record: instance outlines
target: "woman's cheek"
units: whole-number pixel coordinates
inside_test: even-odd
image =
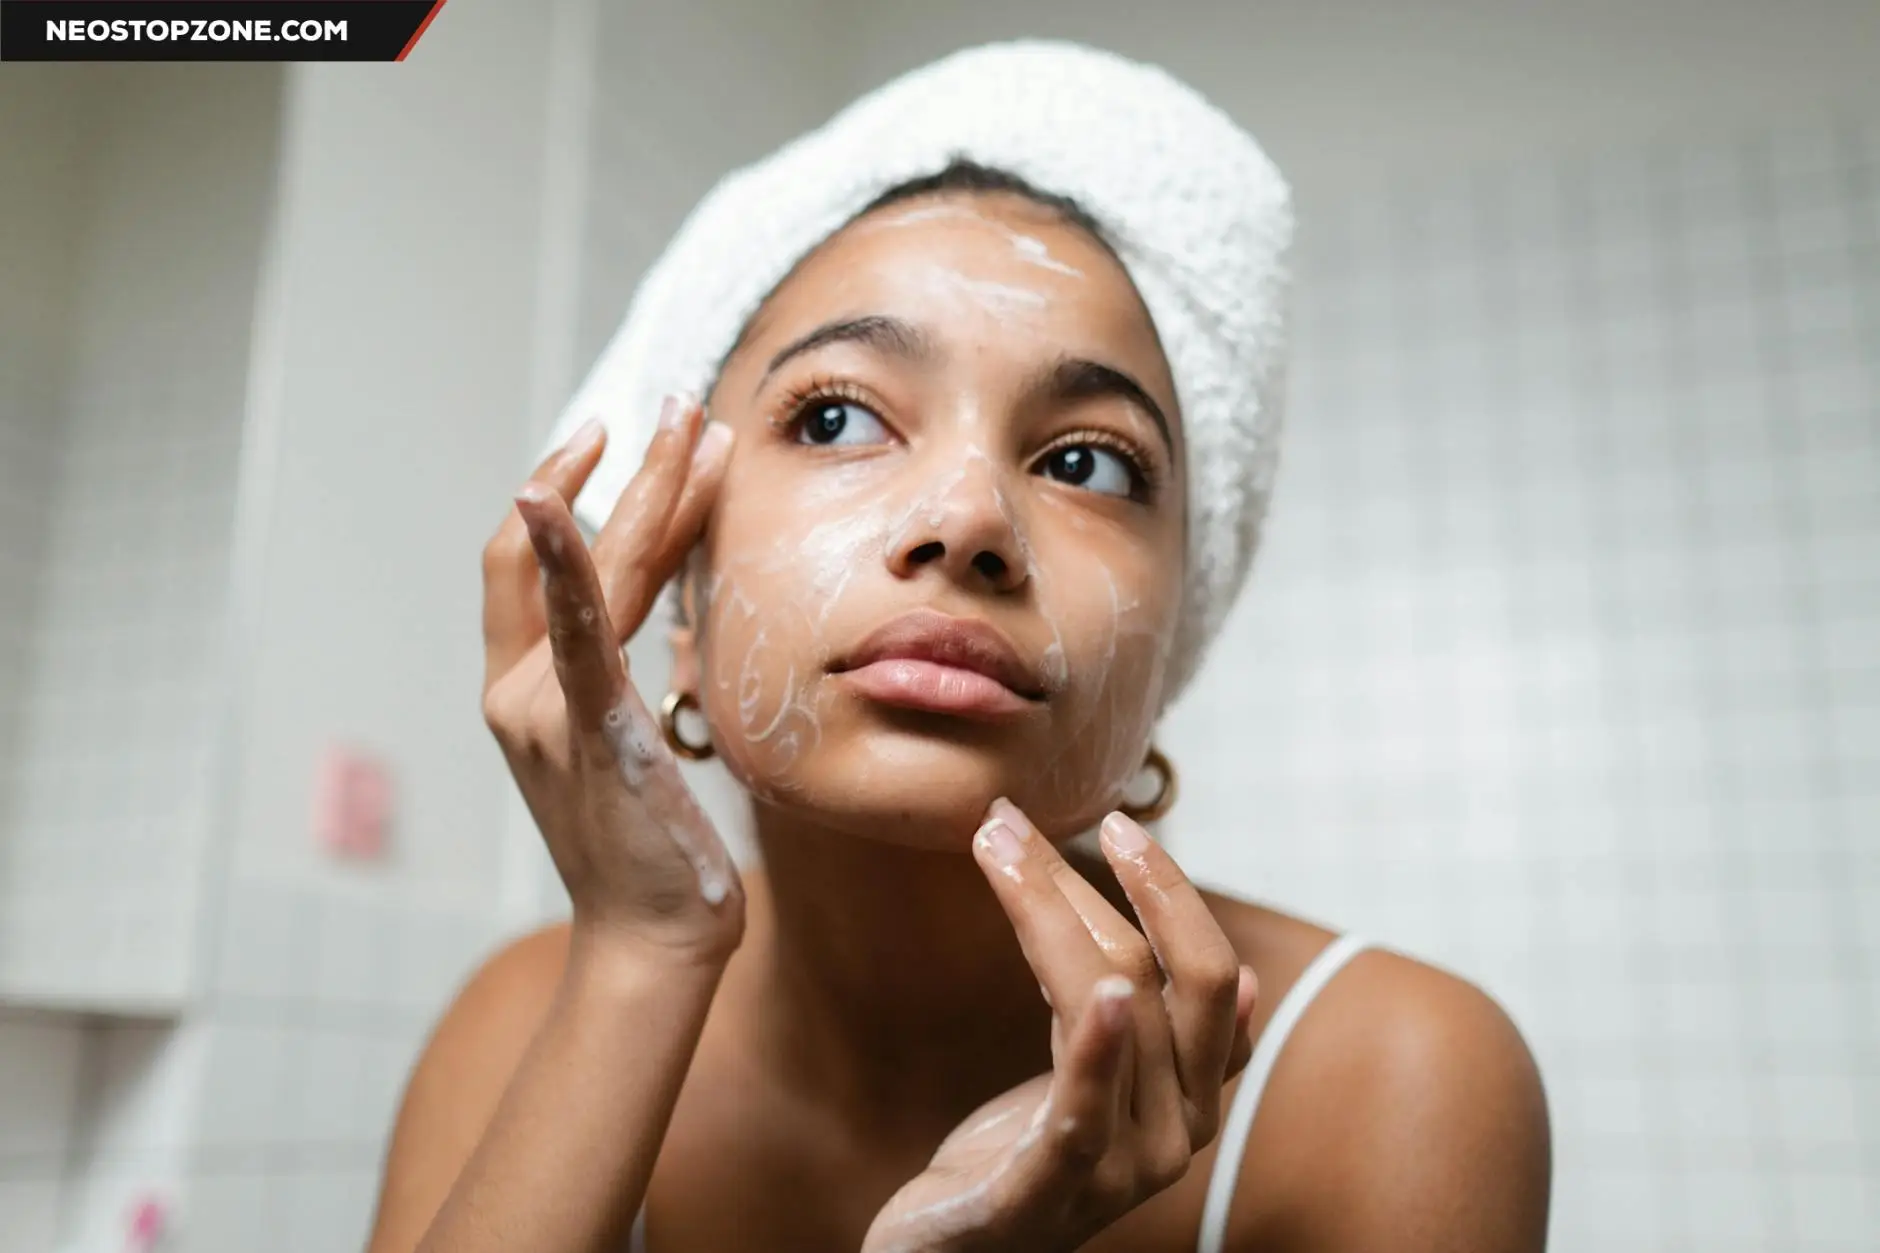
[[[1046,803],[1066,813],[1089,819],[1113,805],[1139,770],[1159,711],[1174,623],[1170,598],[1157,593],[1162,580],[1147,572],[1131,570],[1121,576],[1101,563],[1073,588],[1061,588],[1062,609],[1049,616],[1066,652],[1068,679],[1053,720],[1053,745],[1039,775]]]
[[[803,761],[820,745],[822,729],[816,706],[822,671],[810,663],[816,652],[809,644],[816,626],[810,615],[790,597],[770,594],[784,589],[737,570],[716,573],[704,640],[701,702],[720,757],[738,780],[760,798],[779,799],[794,791]]]

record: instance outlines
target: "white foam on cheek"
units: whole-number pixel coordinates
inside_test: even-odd
[[[865,491],[876,475],[865,465],[835,470],[809,494],[807,504],[830,515],[811,528],[801,539],[778,546],[777,555],[761,563],[764,573],[790,575],[807,567],[805,578],[783,580],[794,593],[791,603],[766,616],[747,650],[740,670],[739,701],[741,728],[747,743],[773,746],[766,766],[773,779],[786,774],[821,738],[822,728],[816,701],[824,676],[814,668],[799,670],[794,656],[784,655],[767,664],[764,654],[769,642],[770,621],[779,617],[800,621],[806,628],[809,643],[824,647],[827,621],[855,574],[871,557],[879,560],[883,538],[891,527],[883,493]],[[764,675],[780,664],[785,668],[774,714],[760,725],[757,710],[767,704]]]
[[[1069,664],[1060,636],[1052,640],[1044,649],[1041,658],[1047,684],[1056,691],[1069,685]],[[1057,626],[1054,621],[1050,624],[1054,635],[1058,635]]]
[[[883,540],[888,528],[884,509],[878,505],[821,522],[800,541],[798,551],[810,567],[807,583],[818,604],[816,619],[819,628],[825,625],[832,609],[860,565]]]
[[[717,690],[725,691],[734,685],[740,737],[748,748],[764,748],[764,759],[752,762],[747,783],[761,798],[777,800],[790,786],[789,770],[820,741],[822,730],[814,699],[822,675],[812,668],[799,672],[791,646],[791,613],[801,612],[812,637],[819,633],[802,605],[771,606],[761,615],[730,571],[720,571],[714,578],[719,609],[712,631],[715,640],[727,641],[752,631],[734,678],[715,666]],[[784,672],[781,685],[767,680],[766,675],[780,669]]]
[[[1112,569],[1100,560],[1095,563],[1108,602],[1095,655],[1079,669],[1077,683],[1069,706],[1071,721],[1060,742],[1061,747],[1046,764],[1041,776],[1054,799],[1063,804],[1085,804],[1093,791],[1107,795],[1125,786],[1136,771],[1135,748],[1146,736],[1155,700],[1142,700],[1140,708],[1124,707],[1124,698],[1140,688],[1135,673],[1118,674],[1123,641],[1140,638],[1159,641],[1167,632],[1143,621],[1141,599],[1124,600]],[[1088,571],[1080,573],[1079,589],[1090,586]],[[1156,644],[1152,642],[1148,651],[1136,650],[1138,655],[1151,658]]]

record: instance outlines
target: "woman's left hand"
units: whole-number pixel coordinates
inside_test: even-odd
[[[926,1170],[899,1190],[870,1226],[862,1253],[960,1253],[1070,1250],[1185,1174],[1193,1154],[1213,1139],[1220,1125],[1222,1085],[1243,1068],[1252,1050],[1248,1027],[1258,987],[1187,876],[1141,826],[1116,813],[1102,823],[1102,847],[1144,929],[1138,933],[1010,802],[998,800],[974,841],[974,853],[1009,916],[1052,1009],[1052,1069],[985,1104],[942,1143]]]

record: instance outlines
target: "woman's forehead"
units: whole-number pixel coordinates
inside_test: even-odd
[[[1055,211],[1013,194],[928,196],[886,206],[845,227],[804,260],[772,296],[747,343],[757,357],[831,319],[885,314],[922,326],[943,350],[968,348],[980,355],[992,351],[1029,359],[1055,352],[1109,359],[1142,381],[1173,414],[1173,387],[1153,324],[1125,270],[1108,249]]]

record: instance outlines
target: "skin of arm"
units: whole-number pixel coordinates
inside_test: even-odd
[[[645,1189],[722,972],[722,962],[622,944],[602,945],[558,929],[531,935],[498,954],[469,982],[443,1019],[415,1069],[396,1122],[370,1253],[470,1253],[521,1248],[563,1253],[620,1248]]]

